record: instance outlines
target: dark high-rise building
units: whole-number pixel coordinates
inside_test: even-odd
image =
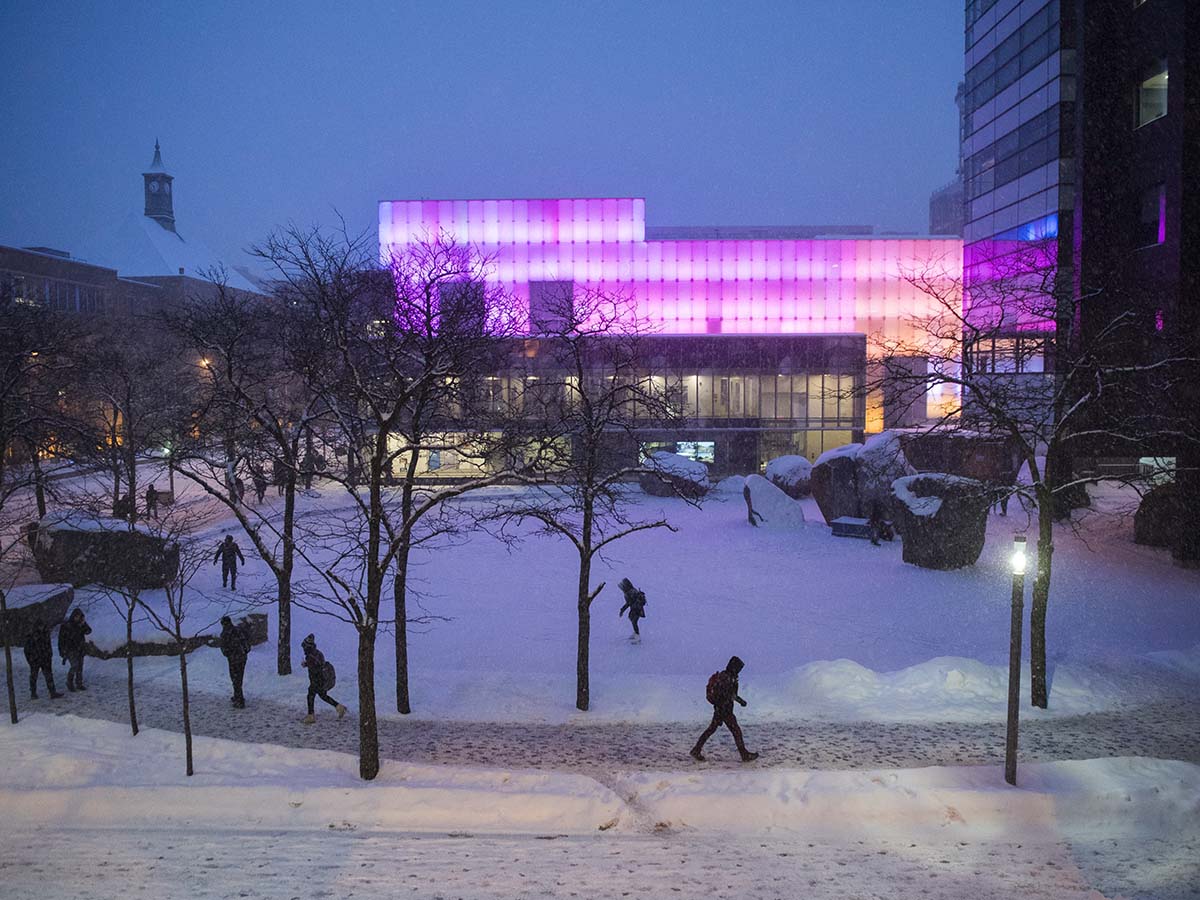
[[[969,316],[973,299],[985,295],[1004,259],[1015,259],[1035,245],[1053,270],[1055,293],[1072,297],[1073,338],[1086,347],[1119,316],[1134,322],[1123,340],[1106,344],[1104,352],[1133,365],[1162,359],[1181,346],[1200,345],[1200,4],[1195,0],[967,0],[963,153],[965,170],[964,278]],[[1001,331],[973,360],[1006,371],[1037,369],[1054,356],[1027,352],[1031,341],[1053,347],[1063,320],[1031,320],[1018,313],[1000,315]],[[1187,442],[1172,446],[1165,440],[1137,448],[1096,445],[1087,451],[1097,456],[1157,454],[1188,457]],[[1172,394],[1155,400],[1182,413],[1200,406],[1194,371],[1178,381]]]

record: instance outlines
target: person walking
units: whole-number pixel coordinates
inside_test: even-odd
[[[631,640],[636,643],[640,643],[640,631],[638,625],[638,619],[645,617],[646,598],[644,593],[632,585],[628,578],[622,578],[618,585],[622,591],[625,601],[619,612],[619,618],[627,609],[629,613],[629,620],[633,629]]]
[[[43,674],[51,699],[57,699],[63,696],[56,688],[52,669],[52,650],[49,626],[43,621],[39,620],[33,627],[24,644],[24,654],[30,670],[29,677],[31,699],[37,699],[37,681],[39,674]]]
[[[263,504],[268,485],[267,478],[261,467],[257,466],[252,469],[252,480],[258,505]]]
[[[752,500],[751,491],[748,483],[743,486],[743,495],[747,510],[748,521],[753,527],[758,527],[758,521],[765,521],[764,517],[759,513],[754,510]]]
[[[245,700],[243,692],[243,681],[247,657],[251,646],[243,628],[234,625],[230,617],[226,615],[221,618],[222,631],[220,637],[220,647],[222,654],[226,657],[233,690],[231,701],[234,707],[240,709],[245,708]]]
[[[308,634],[300,644],[305,655],[301,666],[308,670],[309,682],[307,697],[307,716],[302,720],[304,724],[313,724],[315,720],[315,698],[319,697],[328,704],[335,707],[339,719],[345,716],[347,708],[331,697],[328,692],[336,683],[336,673],[332,664],[326,661],[322,653],[316,647],[314,634]]]
[[[748,704],[738,694],[738,679],[740,671],[744,668],[744,663],[738,656],[732,656],[725,669],[712,675],[706,687],[706,698],[714,707],[712,720],[689,753],[697,761],[705,761],[702,752],[704,744],[718,729],[723,723],[732,734],[743,763],[758,759],[759,753],[747,750],[740,727],[734,714],[733,707],[734,701],[744,707]]]
[[[148,518],[157,518],[157,504],[158,500],[156,486],[152,483],[146,490],[145,498]]]
[[[213,561],[214,565],[219,561],[221,565],[223,587],[236,591],[237,568],[239,560],[244,565],[245,559],[239,546],[230,534],[226,534],[223,541],[218,547]]]
[[[83,680],[83,664],[86,636],[92,632],[81,609],[76,608],[60,627],[58,638],[58,652],[64,663],[68,665],[67,688],[70,692],[86,690]]]

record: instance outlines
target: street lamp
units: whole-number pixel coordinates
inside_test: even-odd
[[[1012,785],[1016,785],[1016,776],[1021,674],[1021,656],[1023,616],[1024,577],[1027,563],[1026,550],[1026,539],[1024,535],[1015,535],[1011,558],[1012,586],[1007,721],[1005,756],[1005,781]]]

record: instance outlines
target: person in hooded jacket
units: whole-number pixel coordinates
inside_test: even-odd
[[[77,691],[86,690],[83,680],[83,664],[86,636],[92,632],[92,628],[87,624],[83,611],[77,607],[60,627],[58,638],[58,648],[60,656],[69,667],[67,678],[67,691]]]
[[[37,681],[39,674],[43,675],[51,698],[56,699],[64,696],[56,690],[52,668],[52,651],[49,626],[43,621],[38,621],[33,627],[24,644],[24,654],[30,670],[29,677],[31,699],[37,699]]]
[[[247,657],[251,646],[243,628],[234,625],[229,615],[221,618],[222,631],[220,637],[220,647],[222,654],[226,657],[233,690],[232,703],[235,708],[245,708],[245,700],[243,692],[243,681]]]
[[[618,585],[624,595],[625,601],[619,612],[619,618],[627,609],[629,613],[629,620],[633,629],[633,637],[635,641],[640,639],[640,632],[637,621],[645,616],[646,595],[642,591],[634,587],[628,578],[622,578]]]
[[[328,683],[327,664],[324,656],[316,647],[314,635],[310,633],[303,640],[301,646],[304,653],[304,660],[301,665],[308,670],[309,682],[307,697],[307,716],[302,720],[304,724],[313,724],[315,720],[315,698],[319,697],[328,704],[335,707],[339,719],[345,716],[347,708],[328,695],[328,691],[332,685]]]
[[[705,743],[718,729],[722,724],[726,726],[734,737],[735,743],[743,762],[748,762],[758,758],[759,754],[746,748],[741,730],[733,711],[734,701],[744,707],[748,703],[738,695],[738,679],[740,671],[744,668],[744,663],[738,656],[732,656],[724,670],[711,676],[706,691],[706,697],[714,707],[713,718],[690,752],[691,757],[703,762],[702,750]]]

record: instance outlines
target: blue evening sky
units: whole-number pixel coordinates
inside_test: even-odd
[[[0,30],[6,50],[0,100],[5,125],[0,164],[0,243],[71,248],[142,203],[141,176],[158,137],[176,186],[177,227],[229,257],[282,222],[328,223],[339,210],[356,229],[373,227],[377,200],[428,197],[645,196],[650,225],[861,223],[908,231],[926,231],[928,194],[952,178],[958,152],[954,91],[962,72],[963,0],[859,0],[855,2],[429,2],[4,2],[0,6]]]

